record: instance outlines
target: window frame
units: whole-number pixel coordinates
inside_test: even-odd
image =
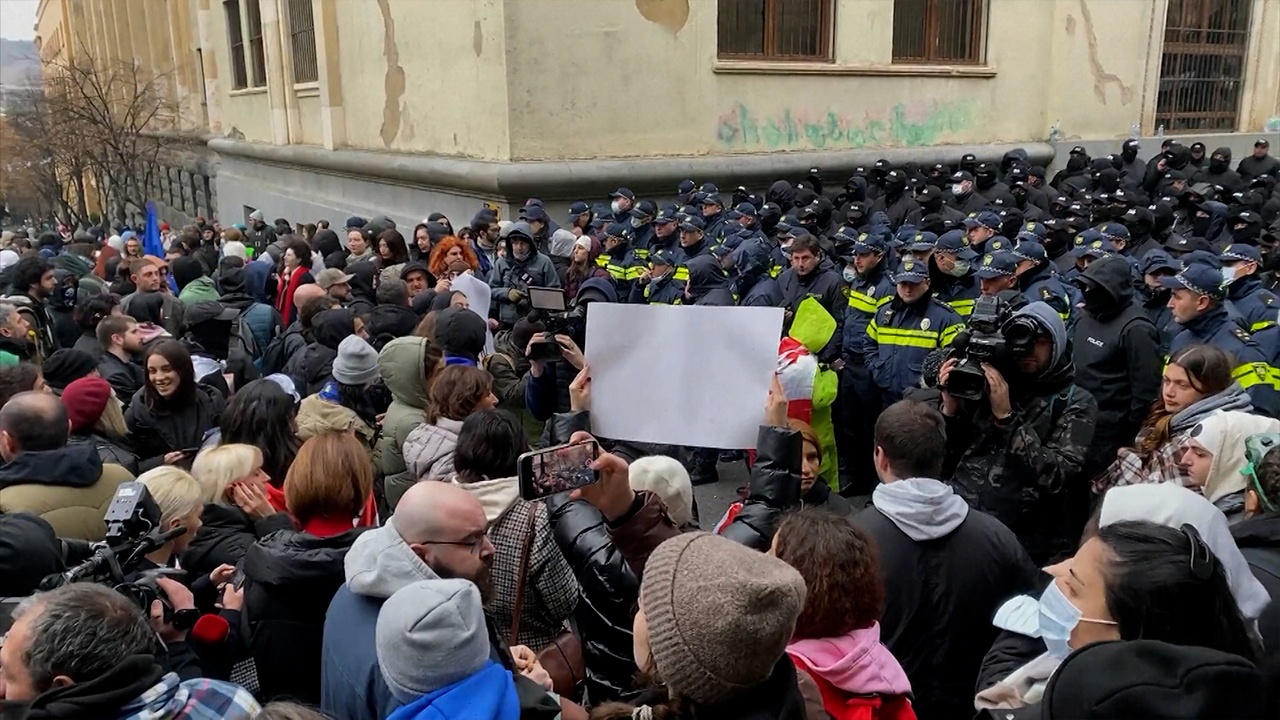
[[[245,52],[245,42],[241,12],[242,8],[241,0],[223,0],[222,4],[227,28],[229,52],[231,67],[232,90],[244,90],[249,88],[249,78]]]
[[[794,0],[764,0],[763,43],[761,53],[744,53],[728,52],[721,49],[717,38],[717,60],[794,63],[834,62],[834,40],[836,5],[836,0],[819,0],[819,52],[815,55],[790,55],[777,53],[780,41],[778,28],[780,9],[785,2],[794,2]],[[722,16],[717,6],[717,35]]]
[[[891,41],[891,63],[897,65],[943,65],[970,66],[983,65],[986,60],[988,25],[990,14],[989,0],[967,0],[972,2],[977,11],[969,29],[970,47],[974,49],[969,58],[938,58],[938,48],[944,31],[940,26],[941,4],[955,0],[921,0],[924,4],[924,16],[920,20],[924,27],[924,55],[900,55],[897,47],[899,26],[895,12]],[[894,0],[895,11],[901,0]]]
[[[293,81],[296,86],[319,82],[319,68],[313,0],[286,0],[289,28],[288,28],[292,66]],[[309,41],[310,55],[305,52]],[[299,19],[306,23],[305,27],[300,24]],[[300,46],[299,39],[303,41]]]
[[[261,7],[258,0],[248,0],[246,10],[246,16],[248,31],[246,43],[248,56],[246,64],[249,74],[250,88],[261,88],[267,86],[267,68],[265,54],[265,42],[261,14]]]

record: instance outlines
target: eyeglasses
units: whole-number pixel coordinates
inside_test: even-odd
[[[470,549],[471,554],[478,556],[485,542],[488,539],[486,534],[481,534],[469,540],[455,541],[428,540],[423,544],[439,544],[466,547]]]

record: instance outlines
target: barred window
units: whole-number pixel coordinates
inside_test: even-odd
[[[893,35],[892,57],[894,63],[941,64],[979,64],[984,58],[983,42],[986,23],[986,0],[894,0]]]
[[[1238,130],[1241,95],[1243,87],[1250,22],[1251,0],[1168,0],[1155,122],[1170,132],[1232,132]]]
[[[228,33],[232,74],[232,87],[237,90],[248,88],[248,79],[245,61],[245,47],[241,19],[240,0],[224,0],[223,5],[225,14]]]
[[[735,59],[801,60],[831,60],[834,0],[718,0],[717,30],[719,57]]]
[[[312,0],[288,0],[289,26],[291,45],[294,83],[316,82],[318,77],[317,54]]]
[[[267,84],[266,73],[265,50],[260,6],[257,0],[250,0],[247,4],[248,35],[249,41],[250,64],[252,72],[252,87],[263,87]]]

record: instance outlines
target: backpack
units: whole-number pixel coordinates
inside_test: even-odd
[[[259,361],[263,352],[258,348],[256,340],[250,327],[244,320],[245,314],[255,306],[251,306],[241,311],[231,323],[230,338],[239,338],[242,348],[247,355],[255,361]]]

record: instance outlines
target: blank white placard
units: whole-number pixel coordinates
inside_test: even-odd
[[[776,368],[784,312],[781,308],[683,306],[594,303],[588,306],[585,355],[592,371],[591,425],[594,433],[613,439],[725,449],[754,449],[772,376]]]

